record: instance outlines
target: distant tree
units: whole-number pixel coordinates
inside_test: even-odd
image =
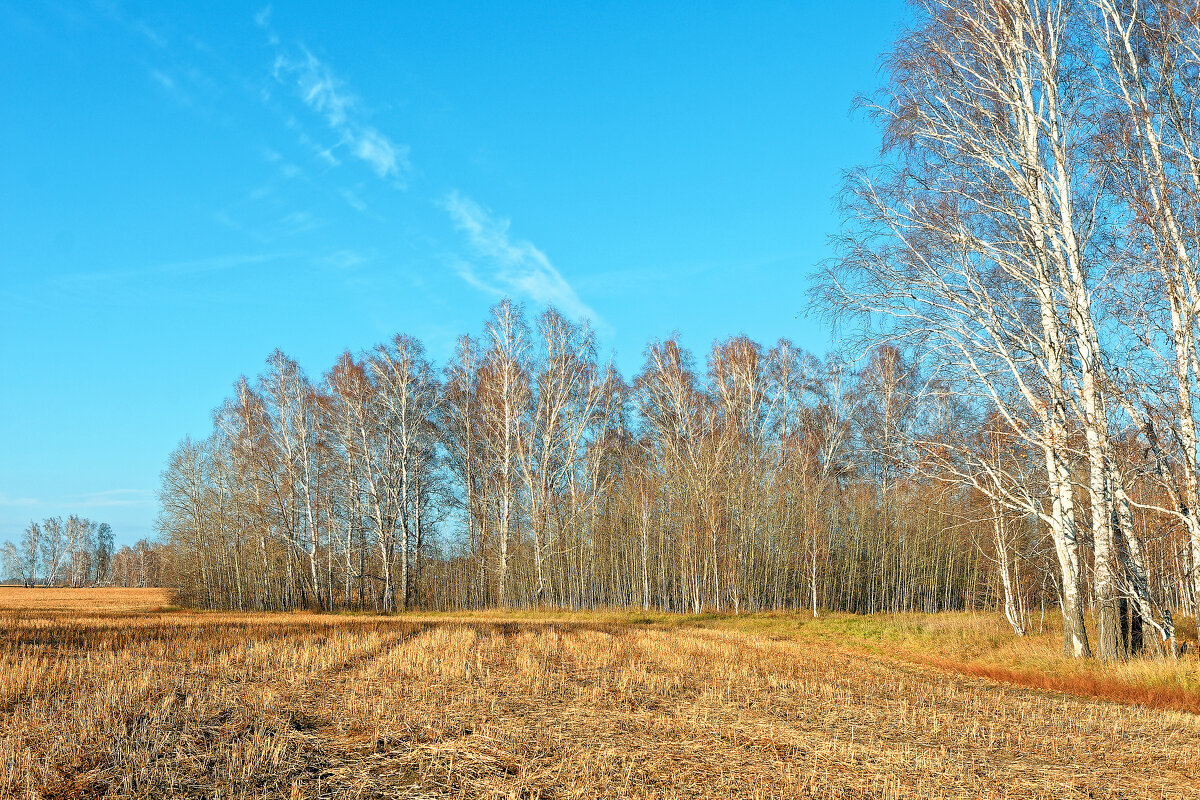
[[[68,539],[75,531],[75,526],[67,522],[61,516],[46,519],[42,526],[42,535],[40,543],[40,563],[43,571],[41,576],[46,586],[53,585],[57,582],[72,544]]]
[[[41,566],[42,537],[42,528],[38,523],[31,521],[23,532],[19,550],[22,566],[22,572],[27,585],[32,585],[38,578]]]
[[[94,566],[93,583],[102,584],[109,582],[110,563],[114,550],[114,535],[111,526],[107,523],[101,523],[96,531],[95,547],[93,559]]]
[[[26,570],[26,564],[17,545],[11,542],[5,542],[0,548],[0,569],[3,573],[4,580],[11,581],[19,581],[23,585],[27,587],[31,585],[31,578]]]

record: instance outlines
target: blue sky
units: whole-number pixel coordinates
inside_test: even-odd
[[[507,293],[534,311],[547,302],[593,318],[603,345],[628,377],[638,369],[646,342],[676,332],[700,356],[718,339],[742,332],[765,343],[786,337],[819,354],[831,345],[824,326],[804,316],[806,282],[837,226],[832,200],[843,170],[875,158],[879,141],[868,119],[850,113],[854,96],[877,86],[879,56],[892,42],[905,13],[901,0],[836,3],[504,3],[272,4],[61,2],[0,4],[0,297],[0,539],[15,538],[30,519],[75,512],[110,522],[122,544],[152,533],[158,477],[169,451],[184,435],[203,436],[211,429],[210,416],[240,374],[254,375],[278,346],[318,377],[344,349],[360,351],[399,332],[415,334],[441,362],[460,333],[478,333],[490,305]]]

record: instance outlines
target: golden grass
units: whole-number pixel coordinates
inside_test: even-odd
[[[854,619],[836,618],[809,623],[782,615],[742,618],[679,618],[624,614],[422,615],[390,617],[122,611],[103,597],[108,609],[38,610],[7,594],[0,618],[0,797],[104,797],[656,797],[966,798],[971,797],[1193,797],[1200,791],[1200,717],[1011,687],[933,668],[873,647],[908,647],[883,621],[878,639],[847,631]],[[953,637],[921,631],[913,619],[912,640]]]
[[[1200,661],[1196,659],[1195,628],[1190,618],[1179,630],[1180,641],[1188,642],[1188,654],[1178,659],[1140,657],[1112,664],[1063,657],[1062,651],[1061,619],[1047,617],[1045,627],[1017,638],[999,614],[959,613],[856,616],[845,614],[831,614],[816,620],[764,615],[745,621],[725,619],[708,623],[766,632],[783,628],[791,637],[824,641],[853,642],[870,651],[906,661],[936,666],[942,669],[1019,685],[1126,703],[1144,707],[1200,713]]]
[[[171,603],[170,591],[162,588],[74,588],[49,587],[27,588],[12,586],[0,586],[0,610],[11,612],[30,611],[117,612],[139,612],[163,608]]]

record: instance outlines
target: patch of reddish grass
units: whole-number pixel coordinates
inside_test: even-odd
[[[1180,711],[1200,715],[1200,695],[1184,688],[1140,685],[1087,673],[1076,673],[1064,675],[949,659],[889,649],[890,654],[907,661],[929,665],[948,672],[986,679],[1007,684],[1056,692],[1081,697],[1107,700],[1127,705],[1156,710]]]

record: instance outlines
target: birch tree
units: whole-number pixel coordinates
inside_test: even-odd
[[[1061,173],[1070,167],[1046,155],[1046,140],[1058,122],[1043,115],[1063,106],[1056,96],[1060,80],[1058,55],[1066,51],[1071,23],[1061,5],[1034,2],[927,2],[918,3],[919,23],[900,40],[887,63],[890,83],[869,106],[883,126],[887,164],[852,175],[843,204],[848,226],[840,258],[825,276],[824,298],[833,309],[867,315],[891,337],[949,365],[965,390],[988,404],[1044,454],[1051,508],[1042,515],[1054,538],[1061,572],[1064,649],[1078,658],[1092,653],[1084,626],[1075,500],[1069,448],[1069,418],[1072,409],[1068,312],[1081,310],[1063,298],[1062,270],[1075,256],[1076,237],[1066,208],[1077,200],[1062,186]]]
[[[1096,76],[1104,92],[1107,127],[1096,148],[1096,158],[1111,169],[1121,187],[1117,195],[1127,223],[1129,265],[1134,274],[1124,307],[1130,324],[1124,332],[1149,354],[1153,371],[1163,376],[1162,392],[1146,391],[1158,382],[1146,380],[1146,364],[1141,375],[1117,375],[1119,401],[1141,431],[1149,450],[1151,466],[1171,503],[1154,505],[1155,510],[1178,519],[1187,534],[1192,592],[1200,592],[1200,524],[1195,517],[1200,503],[1200,458],[1194,397],[1200,387],[1200,338],[1197,334],[1200,288],[1197,259],[1200,254],[1200,130],[1194,76],[1200,64],[1200,21],[1189,4],[1154,0],[1127,2],[1095,0],[1093,22],[1108,66]],[[1132,595],[1147,607],[1145,565],[1134,560]],[[1174,638],[1169,625],[1158,626],[1163,639]]]
[[[481,390],[483,394],[484,434],[493,463],[491,468],[498,506],[498,557],[496,575],[498,604],[503,608],[508,601],[510,544],[513,537],[515,517],[518,511],[518,481],[520,426],[524,424],[530,400],[529,380],[526,362],[529,344],[527,328],[521,308],[506,299],[492,308],[492,317],[487,327],[488,348],[485,355]]]
[[[399,587],[399,607],[404,608],[409,601],[410,551],[420,538],[421,487],[428,485],[433,464],[432,453],[436,436],[434,416],[439,390],[429,361],[425,358],[423,345],[413,337],[401,335],[394,338],[390,345],[377,347],[369,362],[379,392],[380,408],[387,413],[383,433],[388,439],[388,457],[397,470],[394,503],[398,515]]]

